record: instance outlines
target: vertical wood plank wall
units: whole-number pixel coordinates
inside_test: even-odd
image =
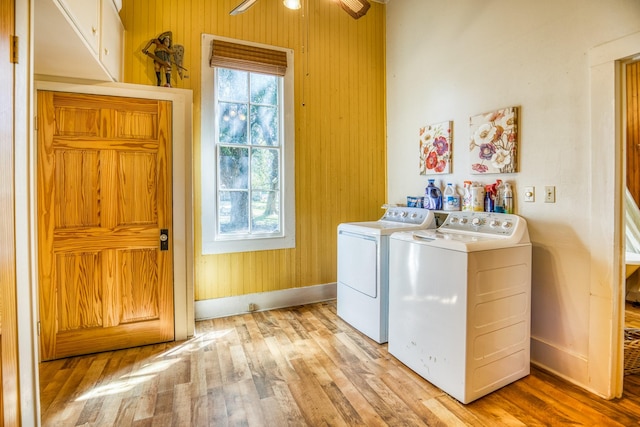
[[[637,205],[640,206],[640,108],[640,103],[639,99],[640,89],[640,60],[626,65],[626,73],[627,133],[627,185]]]
[[[174,86],[194,90],[194,149],[195,299],[199,300],[331,283],[336,280],[336,227],[342,222],[374,220],[382,215],[381,205],[386,202],[385,81],[384,69],[385,61],[384,5],[374,2],[366,16],[354,21],[334,0],[302,0],[302,9],[294,11],[285,8],[281,0],[260,0],[244,14],[232,17],[228,13],[242,0],[156,0],[124,0],[121,15],[125,29],[125,82],[154,85],[155,77],[151,60],[140,52],[149,40],[170,29],[173,33],[174,42],[185,46],[184,66],[188,69],[189,79],[179,80]],[[200,125],[200,98],[200,42],[202,33],[211,34],[294,49],[295,79],[296,169],[296,249],[215,255],[201,255]]]

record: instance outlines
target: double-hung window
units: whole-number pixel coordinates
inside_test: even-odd
[[[295,243],[293,151],[294,146],[292,54],[289,50],[203,35],[202,96],[202,157],[202,247],[205,254],[252,251],[293,247]]]

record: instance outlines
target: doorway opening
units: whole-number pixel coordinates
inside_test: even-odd
[[[625,274],[622,284],[625,297],[624,306],[624,341],[640,339],[640,211],[638,207],[640,203],[640,107],[639,99],[640,89],[640,58],[636,57],[630,60],[621,63],[621,100],[623,104],[621,115],[623,120],[622,131],[625,167],[623,168],[626,185],[623,190],[625,216],[624,223],[625,242],[624,246]],[[630,351],[624,344],[624,367],[625,375],[631,374],[640,375],[640,366],[635,367],[630,354],[625,354]]]

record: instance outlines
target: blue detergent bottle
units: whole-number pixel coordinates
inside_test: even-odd
[[[428,179],[428,185],[425,190],[425,194],[424,205],[426,209],[433,210],[442,210],[442,193],[440,188],[436,187],[434,179]]]

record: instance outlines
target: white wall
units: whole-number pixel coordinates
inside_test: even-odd
[[[423,194],[428,177],[418,175],[418,129],[425,125],[447,120],[453,120],[453,174],[438,177],[461,185],[466,178],[489,184],[499,177],[516,185],[516,212],[527,219],[533,244],[532,307],[532,361],[606,397],[613,397],[606,385],[594,384],[593,353],[609,349],[594,349],[593,330],[599,323],[590,318],[594,279],[592,266],[592,229],[614,218],[592,218],[591,205],[599,203],[598,194],[592,194],[592,170],[600,164],[592,156],[590,52],[595,47],[640,31],[640,2],[636,0],[541,0],[535,1],[481,0],[393,0],[387,4],[387,48],[388,202],[404,204],[407,195]],[[520,106],[520,172],[515,174],[478,176],[469,174],[469,116],[508,106]],[[556,185],[556,204],[543,203],[544,185]],[[523,186],[536,186],[535,203],[523,203]],[[615,277],[608,277],[609,299],[615,298]],[[616,250],[612,234],[611,241],[594,242]],[[615,186],[612,178],[604,187],[614,192]],[[615,170],[602,172],[603,177],[615,177]],[[615,165],[608,163],[602,167],[614,169]]]

